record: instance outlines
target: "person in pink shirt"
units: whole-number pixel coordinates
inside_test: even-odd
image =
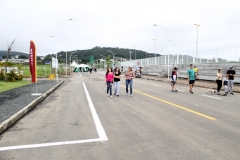
[[[107,97],[110,89],[110,97],[112,97],[112,87],[114,80],[114,75],[112,71],[112,68],[108,68],[106,74],[105,79],[106,77],[107,91]]]

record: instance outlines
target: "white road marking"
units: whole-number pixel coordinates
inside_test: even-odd
[[[93,104],[89,94],[85,85],[84,82],[82,82],[87,98],[92,115],[94,120],[99,137],[99,138],[94,139],[80,140],[72,141],[56,142],[48,143],[36,144],[24,145],[12,146],[4,147],[0,147],[0,152],[2,151],[13,150],[20,149],[35,148],[42,147],[57,146],[62,145],[75,144],[86,143],[102,141],[107,141],[108,139],[103,127],[102,126],[99,118]]]
[[[20,149],[36,148],[42,147],[57,146],[64,145],[75,144],[86,143],[93,142],[104,141],[100,138],[95,139],[82,140],[70,141],[58,142],[48,143],[36,144],[26,145],[12,146],[6,147],[2,147],[0,148],[0,152],[3,151],[13,150]]]
[[[139,82],[142,84],[147,84],[144,82]]]
[[[179,90],[177,91],[184,92],[183,90]]]
[[[108,140],[108,139],[105,132],[103,127],[102,126],[99,118],[93,104],[89,94],[85,85],[83,81],[83,83],[84,89],[86,94],[90,109],[92,113],[93,117],[96,127],[100,140],[101,138],[103,141],[106,140],[104,141]]]
[[[222,98],[214,97],[214,96],[202,95],[203,96],[211,98],[219,99],[223,99]]]
[[[155,85],[153,86],[160,87],[162,86]]]

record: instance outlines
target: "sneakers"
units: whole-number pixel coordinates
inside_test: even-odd
[[[188,91],[192,94],[194,93],[190,90]]]
[[[113,94],[116,95],[116,93]]]
[[[232,91],[230,94],[234,95]]]
[[[131,97],[133,96],[131,95],[130,95]]]
[[[175,92],[173,89],[172,92]]]
[[[217,94],[218,95],[220,95],[219,91]]]
[[[112,98],[112,94],[110,97]]]
[[[227,96],[226,92],[224,95],[223,93],[223,96]]]
[[[175,92],[178,92],[178,90],[175,90]]]
[[[116,96],[119,97],[119,95]]]

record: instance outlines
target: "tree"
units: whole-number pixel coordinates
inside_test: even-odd
[[[19,58],[20,59],[28,59],[28,57],[24,55],[20,55]]]
[[[11,51],[13,47],[13,45],[15,41],[14,39],[10,45],[8,45],[7,59],[6,62],[8,63],[5,64],[6,66],[6,71],[7,73],[7,68],[9,63],[8,62],[9,57]]]

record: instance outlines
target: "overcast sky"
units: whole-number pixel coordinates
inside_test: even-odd
[[[196,50],[197,28],[194,24],[202,24],[198,29],[198,44],[199,52],[213,54],[217,48],[231,47],[235,55],[240,54],[240,36],[240,0],[117,0],[20,0],[0,0],[0,50],[6,50],[7,44],[16,39],[13,50],[18,51],[29,52],[29,41],[33,39],[37,48],[37,54],[42,56],[59,51],[82,49],[89,49],[96,46],[105,47],[135,48],[135,44],[137,49],[153,53],[168,54],[168,50],[170,54],[195,54]],[[156,49],[154,49],[154,39],[157,39],[156,44]],[[163,27],[154,27],[153,23]],[[74,19],[71,21],[62,22],[68,19]],[[56,36],[56,48],[55,45],[55,38],[50,36]],[[225,54],[228,52],[224,51],[220,54]],[[219,54],[222,49],[218,50]],[[166,35],[164,28],[167,31]]]

